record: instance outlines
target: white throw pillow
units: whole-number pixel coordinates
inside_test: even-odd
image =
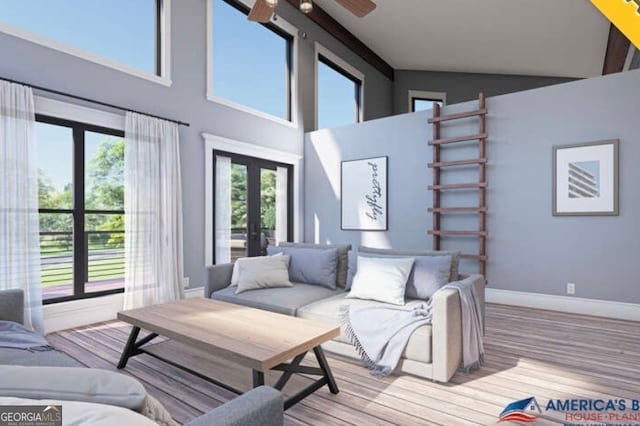
[[[265,288],[290,287],[294,285],[290,282],[288,269],[290,257],[286,255],[281,256],[272,256],[242,259],[238,259],[238,282],[235,294],[241,293],[245,291]]]
[[[233,268],[231,282],[230,286],[233,287],[233,286],[237,286],[239,278],[238,271],[238,262],[239,260],[252,259],[258,259],[262,257],[266,257],[267,256],[262,256],[260,257],[246,257],[237,259],[235,263]],[[282,253],[278,253],[274,254],[269,256],[281,256],[284,254]]]
[[[407,281],[411,271],[415,258],[374,258],[358,256],[357,263],[357,272],[353,280],[351,290],[346,298],[354,298],[374,300],[387,303],[399,305],[405,305],[404,297]]]

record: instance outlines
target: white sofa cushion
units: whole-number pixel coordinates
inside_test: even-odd
[[[341,293],[309,304],[298,309],[296,317],[298,317],[334,325],[341,325],[339,317],[339,310],[341,306],[348,305],[357,307],[384,306],[382,303],[370,300],[354,299],[347,298],[347,293]],[[431,363],[432,357],[431,353],[432,329],[432,325],[427,325],[417,328],[409,340],[401,359],[407,359],[424,363]],[[416,305],[424,304],[424,300],[416,300],[408,299],[403,309],[411,310]],[[342,327],[342,332],[340,336],[335,339],[338,342],[351,345],[350,341],[346,336]]]

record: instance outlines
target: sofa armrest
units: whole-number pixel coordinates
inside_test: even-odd
[[[210,299],[212,292],[223,289],[227,287],[231,284],[231,280],[234,264],[230,263],[225,264],[215,265],[207,267],[207,278],[205,284],[205,297]]]
[[[462,360],[462,327],[461,306],[459,292],[454,289],[444,289],[435,293],[433,297],[432,345],[433,379],[440,382],[446,382],[454,375]],[[467,276],[460,276],[460,281],[470,281],[474,286],[476,295],[480,302],[482,318],[484,328],[485,294],[486,279],[481,275],[476,274]]]
[[[282,426],[284,421],[283,408],[283,397],[280,392],[270,387],[262,386],[252,390],[201,416],[184,425],[187,426],[208,426],[212,425],[225,426]]]
[[[24,324],[24,295],[23,290],[19,289],[0,290],[0,320],[13,321],[20,324]]]

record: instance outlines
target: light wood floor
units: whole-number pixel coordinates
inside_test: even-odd
[[[329,361],[341,391],[338,395],[331,395],[325,387],[286,412],[286,425],[338,425],[381,425],[385,424],[408,425],[438,424],[443,425],[495,425],[499,413],[509,402],[534,395],[543,409],[549,399],[582,398],[618,398],[637,399],[640,386],[640,323],[620,321],[498,305],[487,305],[485,349],[486,361],[482,369],[469,375],[457,373],[449,384],[440,384],[410,376],[374,378],[354,361],[330,355]],[[143,382],[148,391],[163,403],[178,422],[186,422],[236,396],[232,393],[146,355],[131,358],[125,371]],[[114,370],[130,327],[124,323],[109,322],[48,335],[50,342],[87,366]],[[562,423],[562,415],[547,413],[536,424]],[[301,385],[308,382],[307,378],[299,377],[296,384]]]

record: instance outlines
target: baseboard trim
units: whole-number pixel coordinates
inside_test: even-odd
[[[45,329],[45,333],[49,333],[67,329],[115,319],[118,311],[122,310],[124,298],[123,293],[106,296],[52,304],[43,306],[43,310]]]
[[[189,288],[184,290],[185,298],[186,299],[196,298],[200,297],[204,297],[204,287],[198,287],[196,288]]]
[[[630,303],[562,296],[498,289],[487,288],[485,294],[487,303],[491,303],[525,307],[603,317],[617,319],[636,321],[640,321],[640,304],[634,304]]]
[[[43,306],[43,310],[45,329],[45,333],[49,333],[67,329],[89,325],[94,323],[115,320],[118,312],[122,310],[124,299],[124,294],[113,295],[53,304]],[[203,297],[204,292],[203,287],[185,289],[184,293],[186,299]]]

